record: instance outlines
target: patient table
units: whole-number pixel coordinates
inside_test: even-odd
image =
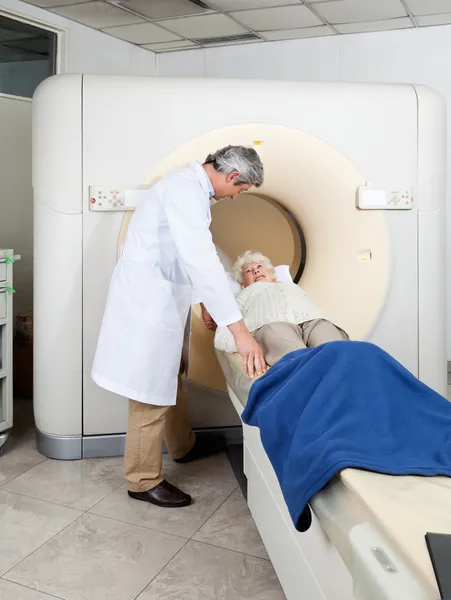
[[[262,445],[258,429],[243,424],[244,440],[244,469],[248,482],[248,503],[254,519],[288,600],[304,599],[311,600],[436,600],[440,597],[425,540],[426,532],[451,533],[451,479],[444,477],[391,476],[350,469],[345,470],[312,499],[313,524],[306,533],[296,532],[289,514],[276,476]],[[228,354],[217,351],[217,357],[226,379],[230,397],[238,414],[242,413],[252,382],[245,374],[239,354]]]

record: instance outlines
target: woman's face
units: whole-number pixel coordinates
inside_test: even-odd
[[[257,282],[274,282],[275,280],[274,273],[266,266],[261,263],[249,263],[244,265],[242,269],[243,275],[243,287],[247,287]]]

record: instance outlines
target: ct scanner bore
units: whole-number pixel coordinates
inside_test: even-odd
[[[214,243],[230,260],[232,264],[241,254],[247,250],[259,251],[270,258],[274,265],[284,264],[289,266],[291,275],[295,283],[299,283],[305,268],[307,257],[307,250],[305,238],[302,226],[292,214],[281,206],[276,200],[266,197],[256,192],[251,191],[240,195],[236,200],[226,199],[214,204],[211,211],[212,215],[211,231]]]
[[[150,185],[174,169],[185,165],[196,158],[201,163],[211,151],[229,144],[247,146],[252,139],[265,167],[265,180],[262,187],[239,196],[235,201],[227,199],[213,205],[211,230],[214,242],[231,263],[246,249],[258,250],[268,255],[275,264],[288,264],[294,280],[298,283],[302,275],[302,286],[329,317],[349,332],[352,339],[365,339],[376,321],[385,300],[389,277],[388,235],[383,215],[378,211],[360,211],[355,209],[355,192],[366,180],[350,161],[335,149],[315,136],[288,127],[265,124],[246,124],[221,128],[196,137],[174,151],[150,171],[143,184]],[[226,384],[214,351],[213,334],[205,329],[198,306],[193,306],[191,314],[188,369],[186,375],[188,382],[194,384],[197,392],[227,392]],[[119,247],[124,240],[131,213],[125,217],[120,236]],[[369,256],[371,260],[360,260],[361,256]]]

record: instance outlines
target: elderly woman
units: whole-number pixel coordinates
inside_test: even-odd
[[[248,251],[238,258],[233,268],[233,278],[243,287],[236,297],[246,325],[263,350],[267,364],[272,366],[285,355],[295,350],[318,346],[328,342],[349,340],[348,335],[341,329],[329,321],[325,316],[311,301],[304,290],[292,282],[281,283],[277,281],[275,269],[268,258],[260,253]],[[220,350],[232,353],[237,351],[232,336],[227,328],[221,327],[216,330],[215,347]]]

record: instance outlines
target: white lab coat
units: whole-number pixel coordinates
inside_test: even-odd
[[[130,222],[122,253],[112,277],[92,371],[93,380],[102,388],[144,403],[165,406],[174,405],[176,401],[177,379],[180,364],[185,324],[195,291],[219,326],[226,326],[241,319],[241,315],[214,246],[209,228],[211,218],[208,179],[200,163],[192,163],[187,167],[173,172],[153,185],[145,199],[139,204]]]

